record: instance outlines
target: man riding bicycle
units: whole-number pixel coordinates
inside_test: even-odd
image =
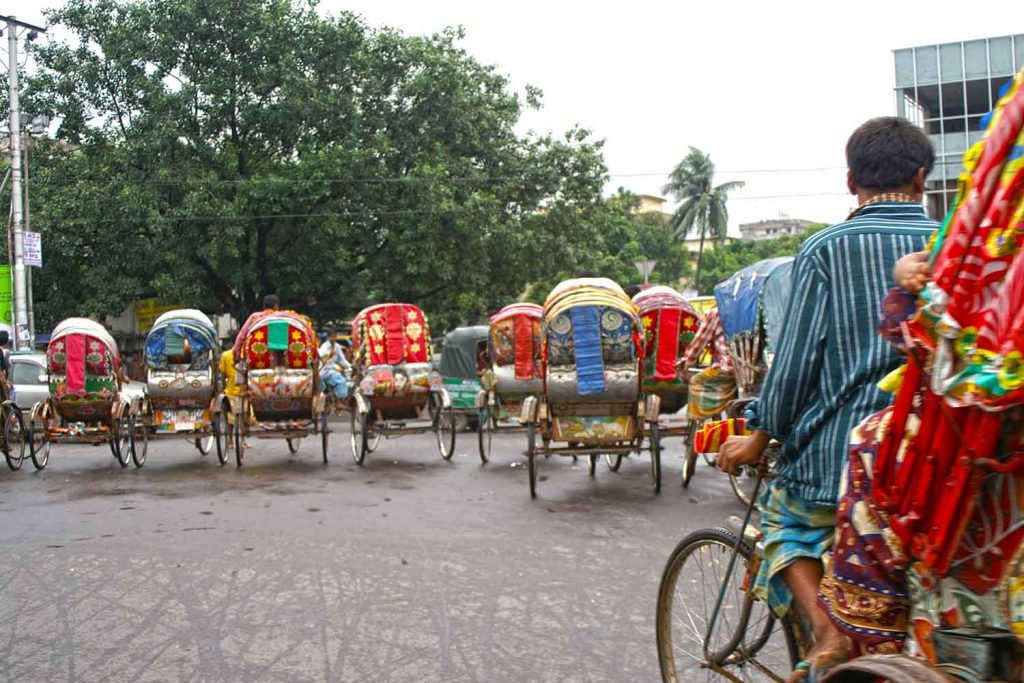
[[[817,602],[823,554],[831,548],[835,529],[838,491],[851,429],[865,417],[885,407],[891,399],[877,388],[877,382],[901,363],[901,356],[879,337],[876,330],[878,304],[892,285],[891,274],[898,258],[923,249],[936,223],[927,218],[921,202],[925,179],[934,162],[934,153],[924,132],[901,118],[885,117],[870,120],[853,132],[846,146],[848,190],[858,198],[858,207],[848,219],[812,236],[804,243],[794,264],[792,292],[776,356],[763,385],[761,396],[747,408],[749,435],[729,437],[718,454],[720,468],[734,474],[741,465],[756,463],[772,438],[782,443],[775,477],[760,499],[765,556],[754,591],[778,614],[785,614],[793,600],[812,626],[817,643],[789,680],[799,680],[819,658],[845,648],[845,642]]]

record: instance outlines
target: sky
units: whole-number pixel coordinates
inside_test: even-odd
[[[844,146],[849,134],[867,118],[895,114],[893,48],[1024,33],[1024,15],[1018,2],[998,0],[977,4],[944,0],[907,3],[868,0],[858,3],[777,1],[673,2],[646,0],[602,4],[572,0],[520,0],[514,3],[479,0],[319,0],[322,13],[349,11],[362,15],[370,26],[389,26],[410,34],[428,34],[460,24],[467,34],[462,46],[479,61],[494,65],[521,93],[528,83],[544,91],[544,109],[524,113],[520,131],[560,133],[577,124],[604,141],[610,193],[619,187],[658,196],[668,174],[693,145],[709,154],[716,167],[716,181],[741,180],[747,184],[729,200],[731,234],[742,223],[785,216],[823,222],[840,221],[856,203],[846,192]],[[26,21],[42,20],[39,9],[56,3],[37,0],[19,0],[15,12]]]

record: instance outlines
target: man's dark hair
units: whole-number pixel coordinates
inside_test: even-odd
[[[263,303],[265,309],[271,309],[278,308],[280,304],[279,298],[274,294],[269,294],[264,296]]]
[[[8,344],[10,340],[10,334],[5,330],[0,330],[0,346],[4,346]]]
[[[849,139],[846,148],[847,165],[852,174],[854,182],[859,188],[883,192],[895,190],[911,183],[919,169],[924,168],[927,176],[934,164],[934,152],[928,137],[919,127],[900,117],[877,117],[866,122],[856,129]]]

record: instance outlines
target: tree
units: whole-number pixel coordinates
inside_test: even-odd
[[[714,166],[707,154],[691,146],[689,153],[670,173],[668,182],[662,187],[662,192],[671,194],[680,204],[670,220],[670,226],[678,240],[684,240],[695,228],[700,237],[695,280],[700,280],[705,238],[709,235],[713,243],[725,238],[728,225],[728,214],[726,204],[729,192],[744,187],[743,181],[731,181],[714,186]]]
[[[35,277],[40,328],[70,314],[114,315],[139,296],[157,296],[182,305],[246,315],[267,291],[279,293],[283,303],[320,319],[349,318],[364,305],[383,300],[411,301],[425,308],[437,329],[480,320],[521,294],[529,284],[595,258],[593,228],[579,222],[604,211],[601,190],[607,178],[600,144],[581,128],[558,135],[518,135],[514,129],[524,107],[539,107],[539,93],[531,88],[521,97],[494,67],[480,64],[460,47],[460,28],[421,38],[369,27],[356,15],[319,16],[309,4],[282,0],[70,0],[47,18],[64,29],[31,47],[39,71],[28,78],[25,100],[32,111],[57,117],[59,143],[33,149],[33,219],[47,246],[47,265]]]
[[[827,226],[819,223],[799,235],[787,236],[761,241],[734,240],[727,243],[719,243],[706,253],[704,267],[695,285],[696,289],[703,294],[711,294],[716,284],[727,279],[738,271],[761,260],[782,256],[795,256],[806,239]]]

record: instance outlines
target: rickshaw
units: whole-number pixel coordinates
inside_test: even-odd
[[[482,463],[488,462],[493,434],[501,421],[510,417],[519,418],[524,398],[541,394],[543,379],[541,368],[541,333],[542,307],[529,303],[514,303],[503,308],[491,317],[487,345],[487,366],[482,377],[483,389],[475,399],[479,413],[478,445]]]
[[[431,342],[427,318],[417,306],[401,303],[387,303],[370,306],[359,313],[353,321],[353,342],[355,350],[353,364],[355,390],[351,399],[350,420],[350,445],[355,463],[362,465],[367,454],[375,450],[381,438],[395,438],[406,435],[434,432],[441,458],[450,460],[454,452],[456,437],[455,420],[450,396],[444,387],[439,373],[433,370],[430,360]]]
[[[476,405],[477,396],[482,388],[480,376],[484,368],[489,327],[485,326],[459,327],[445,335],[441,352],[440,371],[444,387],[450,397],[458,431],[477,426],[478,411]]]
[[[0,432],[0,448],[3,452],[8,467],[14,471],[19,470],[26,456],[28,431],[25,422],[23,412],[16,403],[6,382],[0,381],[0,417],[3,421],[2,428]],[[12,386],[14,378],[10,378]]]
[[[231,431],[228,421],[230,403],[219,394],[224,380],[219,376],[216,330],[207,315],[193,308],[168,311],[157,318],[145,341],[145,359],[147,386],[147,398],[137,419],[136,448],[132,455],[139,467],[145,460],[148,441],[152,439],[184,438],[193,442],[202,455],[208,455],[215,447],[219,463],[223,465],[227,462]]]
[[[726,406],[726,414],[731,417],[741,417],[745,405],[758,394],[769,365],[771,344],[781,326],[788,298],[793,257],[777,257],[760,261],[737,272],[730,278],[715,286],[714,290],[723,331],[734,367],[737,398]],[[730,475],[730,482],[737,497],[744,503],[749,502],[750,490],[756,475],[756,466],[746,466],[736,475]],[[684,487],[694,471],[698,454],[692,447],[687,451],[684,463]],[[706,453],[711,463],[714,456]]]
[[[651,471],[655,492],[660,492],[661,476],[658,396],[652,394],[644,398],[641,392],[642,328],[635,306],[619,285],[607,278],[579,278],[561,282],[549,295],[544,306],[542,333],[542,370],[544,377],[542,394],[524,399],[520,420],[527,425],[527,454],[531,497],[536,497],[537,455],[588,456],[591,476],[595,473],[597,459],[602,454],[617,456],[648,449],[651,457]],[[538,447],[535,437],[539,431],[542,441]],[[552,442],[564,442],[565,446],[550,446]]]
[[[239,333],[235,343],[235,363],[241,379],[239,383],[241,392],[233,408],[236,465],[242,466],[245,439],[251,432],[257,439],[285,439],[290,453],[296,453],[302,438],[319,435],[323,462],[327,464],[329,433],[324,394],[318,390],[319,368],[316,334],[308,318],[292,311],[268,310],[251,318]]]
[[[46,353],[50,398],[33,405],[29,421],[30,456],[35,467],[41,470],[48,464],[51,443],[66,443],[109,444],[112,454],[123,468],[132,460],[136,445],[135,435],[141,406],[139,400],[129,401],[122,393],[122,371],[121,358],[114,338],[97,322],[84,318],[67,318],[54,328]]]
[[[642,385],[645,395],[658,395],[660,405],[659,430],[661,439],[672,436],[684,438],[684,461],[686,457],[685,444],[689,443],[691,429],[695,422],[686,415],[677,414],[686,407],[688,392],[688,376],[678,364],[701,323],[695,308],[680,294],[670,287],[657,285],[641,291],[633,297],[633,303],[638,309],[643,327],[643,345]],[[613,471],[617,471],[624,456],[620,455],[613,456],[607,455],[608,465]]]

